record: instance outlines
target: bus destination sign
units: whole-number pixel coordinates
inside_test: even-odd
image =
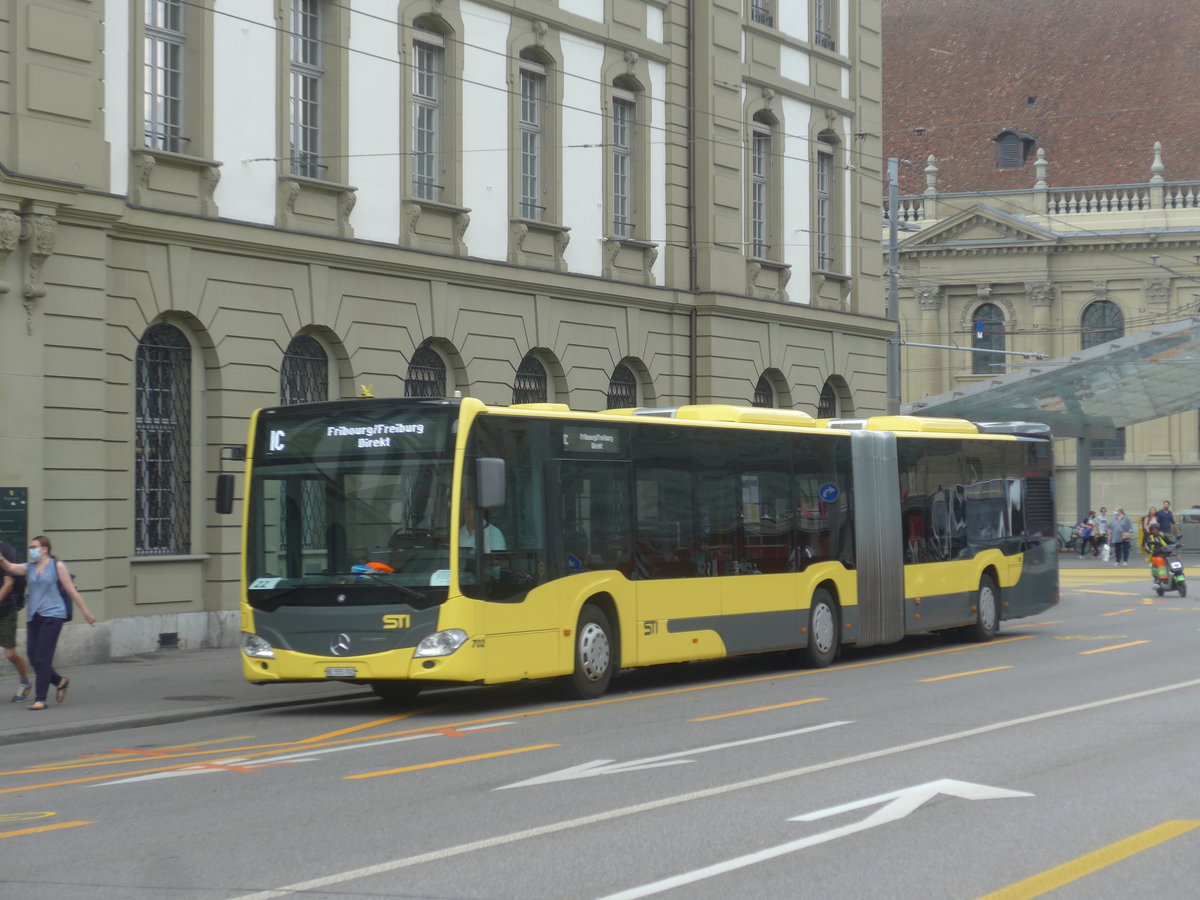
[[[259,451],[262,458],[340,457],[374,453],[439,451],[443,449],[449,419],[442,421],[427,415],[418,416],[390,416],[372,421],[366,417],[341,418],[333,419],[309,415],[274,415],[259,421]]]
[[[619,454],[623,453],[620,429],[589,426],[580,427],[564,425],[562,435],[563,450],[567,452],[586,453]]]

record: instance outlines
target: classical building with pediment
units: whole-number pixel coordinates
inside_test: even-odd
[[[1200,312],[1200,122],[1194,117],[1149,115],[1149,110],[1189,102],[1186,55],[1166,46],[1161,54],[1140,45],[1134,53],[1112,21],[1096,36],[1089,26],[1099,16],[1125,16],[1131,3],[1067,0],[1043,10],[970,0],[885,0],[884,155],[901,159],[897,210],[902,403],[910,403],[1023,370],[1039,355],[1055,359]],[[1092,508],[1121,506],[1134,515],[1169,498],[1177,509],[1200,505],[1200,421],[1193,411],[1096,434],[1086,446],[1063,440],[1057,446],[1060,519],[1077,518],[1074,471],[1079,451],[1090,453]],[[1200,23],[1200,7],[1171,0],[1145,11],[1167,31],[1142,20],[1139,34],[1170,33],[1183,20]],[[1161,362],[1161,378],[1194,380],[1200,407],[1200,378],[1192,363]],[[1101,359],[1097,378],[1112,378]],[[1084,26],[1096,40],[1078,40]]]

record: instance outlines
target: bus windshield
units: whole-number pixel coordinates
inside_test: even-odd
[[[249,603],[263,609],[282,605],[356,605],[394,602],[420,606],[445,600],[450,579],[449,534],[452,464],[450,438],[458,410],[391,410],[386,422],[372,421],[370,406],[364,404],[349,423],[344,415],[336,422],[284,409],[274,410],[260,422],[250,488],[246,567]]]

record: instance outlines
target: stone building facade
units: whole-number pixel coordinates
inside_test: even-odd
[[[755,403],[827,414],[872,414],[885,402],[880,244],[880,7],[868,0],[392,0],[33,0],[0,8],[0,398],[8,413],[0,442],[0,530],[12,541],[47,532],[73,568],[101,627],[68,626],[63,655],[92,660],[178,645],[233,645],[237,636],[240,519],[213,513],[215,473],[237,469],[224,448],[243,443],[251,410],[284,402],[355,396],[365,384],[379,397],[463,393],[496,404],[547,399],[582,409],[703,402]]]
[[[1179,0],[1151,4],[1112,0],[1069,0],[1035,7],[970,0],[885,0],[885,156],[900,158],[899,265],[901,337],[906,342],[1041,353],[1055,358],[1200,312],[1200,119],[1163,112],[1191,104],[1195,52],[1167,38],[1168,31],[1200,22],[1200,6]],[[1167,498],[1178,508],[1200,505],[1200,424],[1195,411],[1116,430],[1091,442],[1091,504],[1140,514]],[[902,350],[902,400],[910,403],[1031,364],[1027,359],[906,345]],[[1088,512],[1075,507],[1076,443],[1064,440],[1057,445],[1059,518],[1071,519]],[[1163,364],[1162,378],[1200,380],[1184,365]],[[1146,40],[1129,43],[1125,27],[1135,28]]]

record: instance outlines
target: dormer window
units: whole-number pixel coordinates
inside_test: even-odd
[[[996,169],[1018,169],[1023,167],[1027,161],[1036,142],[1036,138],[1029,134],[1010,129],[1006,129],[992,139],[997,144],[997,154]]]

